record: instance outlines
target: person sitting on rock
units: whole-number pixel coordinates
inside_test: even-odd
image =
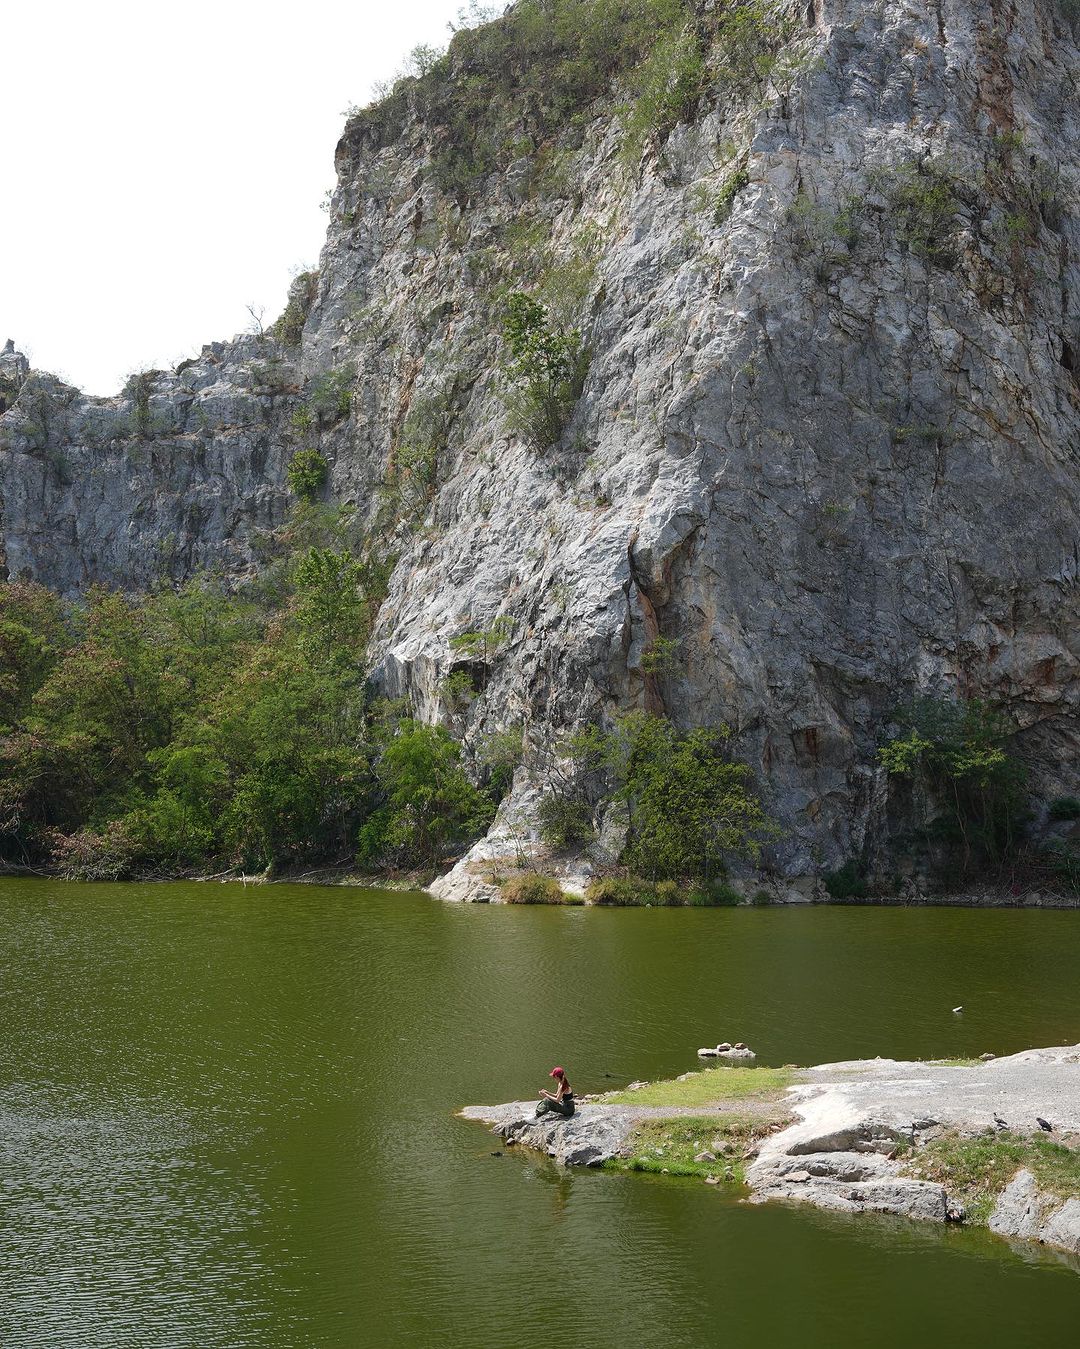
[[[557,1091],[554,1095],[542,1088],[540,1098],[536,1108],[536,1117],[548,1113],[556,1113],[566,1117],[572,1117],[575,1109],[573,1092],[564,1069],[560,1067],[554,1067],[549,1075],[557,1081]]]

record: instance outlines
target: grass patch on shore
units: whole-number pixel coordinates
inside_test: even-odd
[[[746,1154],[760,1140],[785,1122],[780,1116],[768,1119],[733,1114],[728,1116],[686,1117],[670,1120],[640,1122],[633,1130],[626,1145],[626,1155],[610,1159],[603,1169],[623,1172],[638,1172],[700,1178],[713,1177],[729,1183],[745,1183]],[[712,1159],[694,1160],[705,1152],[712,1154]]]
[[[603,1098],[604,1103],[633,1105],[690,1108],[721,1104],[732,1100],[751,1099],[768,1102],[777,1099],[783,1091],[796,1080],[796,1070],[792,1068],[727,1067],[706,1069],[689,1075],[685,1079],[655,1082],[637,1090],[610,1093]]]
[[[943,1184],[951,1196],[963,1201],[969,1222],[986,1224],[998,1197],[1019,1169],[1026,1168],[1032,1172],[1040,1189],[1064,1199],[1080,1198],[1080,1152],[1039,1135],[1028,1137],[1006,1132],[968,1137],[950,1133],[929,1142],[915,1153],[905,1168],[906,1175]]]

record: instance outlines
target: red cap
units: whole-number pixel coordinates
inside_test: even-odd
[[[565,1076],[565,1070],[561,1067],[554,1067],[548,1075],[554,1078],[557,1077],[561,1077]]]

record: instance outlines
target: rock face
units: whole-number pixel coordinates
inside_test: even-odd
[[[0,420],[0,563],[10,578],[30,578],[70,595],[97,581],[138,591],[163,578],[181,580],[201,569],[218,569],[239,578],[256,570],[258,532],[268,534],[284,521],[288,504],[284,475],[292,449],[282,431],[300,385],[294,355],[272,341],[249,337],[205,346],[199,358],[171,372],[150,371],[133,377],[117,399],[88,398],[49,374],[24,374],[15,404]]]
[[[767,856],[779,875],[805,878],[854,856],[879,862],[890,845],[889,793],[874,752],[892,707],[916,691],[993,695],[1021,728],[1038,790],[1049,796],[1076,791],[1080,476],[1080,129],[1074,92],[1080,56],[1056,0],[818,1],[786,7],[803,17],[789,80],[717,93],[627,173],[617,157],[622,132],[608,102],[556,135],[545,166],[536,155],[479,178],[466,196],[442,190],[431,170],[443,145],[420,81],[403,87],[396,116],[352,118],[337,149],[338,184],[315,294],[298,349],[252,339],[211,347],[188,369],[153,377],[145,399],[89,400],[46,376],[30,376],[0,423],[0,551],[5,568],[72,592],[93,579],[134,587],[210,564],[241,576],[253,569],[259,535],[283,520],[296,393],[334,370],[354,389],[347,420],[304,433],[331,462],[330,496],[373,518],[379,484],[418,435],[438,457],[434,490],[396,526],[398,560],[371,648],[375,681],[388,696],[410,695],[424,719],[452,718],[439,689],[454,662],[448,639],[505,618],[509,635],[469,669],[479,693],[458,727],[475,734],[523,722],[537,751],[580,719],[645,705],[685,725],[726,721],[784,831]],[[593,353],[583,393],[559,447],[542,455],[507,430],[497,293],[544,277],[578,278],[570,317]],[[644,653],[658,635],[676,644],[672,670],[651,672]],[[523,773],[498,825],[528,814],[531,786]],[[467,898],[475,884],[467,866],[445,888]]]
[[[1080,1201],[1073,1199],[1064,1202],[1058,1197],[1040,1192],[1031,1171],[1024,1169],[1017,1173],[997,1202],[989,1222],[991,1230],[1001,1235],[1035,1240],[1080,1256]]]

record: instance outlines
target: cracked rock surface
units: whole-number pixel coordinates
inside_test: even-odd
[[[529,161],[483,179],[467,204],[441,193],[429,171],[440,141],[417,97],[390,136],[362,114],[350,120],[337,150],[338,183],[313,301],[298,348],[252,338],[210,346],[191,367],[154,376],[147,401],[89,399],[48,376],[27,374],[7,355],[0,432],[0,566],[72,592],[95,580],[134,588],[210,565],[243,577],[256,567],[259,535],[283,523],[296,398],[326,371],[345,371],[353,393],[347,419],[309,433],[330,463],[329,497],[369,520],[410,416],[437,405],[447,414],[433,498],[389,540],[398,559],[370,650],[375,685],[471,737],[521,723],[537,756],[582,719],[644,705],[685,724],[726,722],[783,830],[766,859],[793,887],[857,855],[872,864],[888,856],[895,820],[876,748],[892,708],[917,691],[991,696],[1018,726],[1036,790],[1048,797],[1078,792],[1080,512],[1080,126],[1076,93],[1080,55],[1055,1],[816,0],[797,45],[803,59],[790,89],[719,93],[628,174],[620,167],[618,118],[598,105],[574,137],[557,140],[562,176],[546,180]],[[506,427],[498,287],[531,288],[542,265],[513,251],[511,226],[537,228],[558,265],[592,248],[596,273],[573,319],[593,352],[585,389],[559,447],[538,455]],[[491,839],[443,887],[447,898],[485,897],[474,861],[516,848],[533,820],[535,787],[522,772]],[[506,618],[510,635],[476,672],[477,695],[464,714],[445,707],[442,683],[456,661],[449,639]],[[658,634],[677,644],[674,670],[651,674],[645,654]],[[736,163],[747,176],[726,217],[714,206]],[[926,234],[925,191],[939,183],[947,204]]]

